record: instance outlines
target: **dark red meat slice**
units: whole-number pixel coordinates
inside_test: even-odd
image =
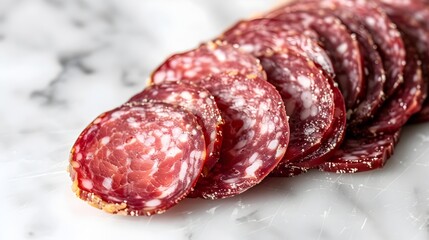
[[[386,162],[390,157],[393,154],[394,148],[399,140],[400,133],[399,131],[395,133],[384,135],[372,138],[355,138],[357,139],[347,138],[339,150],[336,151],[329,161],[320,166],[320,170],[329,172],[342,173],[353,173],[367,171],[377,169],[383,167]]]
[[[223,133],[224,137],[220,159],[207,177],[200,178],[192,195],[210,199],[230,197],[243,192],[263,180],[282,159],[286,151],[289,139],[289,128],[285,108],[280,95],[270,83],[258,77],[251,79],[239,74],[221,74],[199,81],[200,85],[210,91],[215,98],[225,122]]]
[[[266,17],[278,19],[283,21],[288,24],[291,29],[305,32],[306,29],[312,29],[318,33],[319,40],[330,57],[334,65],[336,76],[335,80],[339,85],[346,102],[347,109],[352,109],[361,97],[363,93],[364,84],[362,59],[358,43],[355,37],[349,33],[346,27],[341,23],[339,19],[333,16],[317,12],[309,12],[303,11],[289,12],[282,9],[266,14]]]
[[[382,63],[381,57],[376,49],[377,48],[371,36],[362,23],[353,11],[345,11],[335,4],[332,4],[332,6],[321,9],[319,5],[309,0],[309,2],[297,2],[287,7],[288,11],[315,11],[323,14],[324,15],[332,15],[336,16],[345,24],[349,31],[354,33],[359,44],[359,48],[363,58],[365,83],[366,88],[363,88],[364,95],[354,109],[350,109],[347,116],[349,121],[348,124],[350,128],[354,128],[358,127],[363,123],[370,120],[384,101],[384,93],[383,89],[385,85],[385,81],[386,77]]]
[[[304,33],[290,29],[288,24],[283,21],[272,19],[266,19],[262,18],[239,22],[224,33],[220,38],[222,40],[232,44],[238,44],[241,49],[257,57],[264,55],[269,51],[277,52],[284,48],[291,49],[309,58],[324,69],[323,70],[333,78],[335,74],[332,63],[324,49],[313,39],[317,37],[317,33],[307,28],[305,35]],[[313,36],[313,38],[308,37],[308,35]]]
[[[410,0],[406,1],[392,0],[378,0],[378,1],[391,19],[398,27],[406,39],[415,44],[417,51],[422,62],[423,77],[427,85],[429,81],[429,58],[429,6],[419,1]],[[429,98],[426,99],[420,112],[414,115],[411,120],[413,122],[424,122],[429,121]]]
[[[254,74],[262,79],[267,79],[257,58],[238,49],[237,47],[217,41],[203,44],[196,49],[186,52],[177,54],[172,56],[163,63],[152,75],[150,84],[158,84],[167,81],[194,80],[197,81],[208,76],[224,72],[234,72],[253,77]]]
[[[334,107],[333,84],[331,85],[332,80],[325,76],[318,66],[315,65],[314,62],[291,50],[284,49],[284,52],[272,53],[260,57],[264,70],[266,71],[269,82],[274,85],[281,95],[286,107],[286,111],[289,117],[290,135],[290,140],[289,145],[283,160],[279,165],[283,165],[302,157],[318,147],[321,143],[324,135],[331,125],[334,115]]]
[[[196,116],[198,122],[202,129],[206,143],[207,153],[207,159],[204,165],[203,175],[206,175],[219,159],[220,149],[222,141],[222,127],[224,123],[219,110],[212,95],[206,90],[195,85],[181,82],[167,82],[159,85],[153,85],[148,87],[138,94],[132,97],[128,102],[136,102],[159,101],[181,106]]]
[[[290,164],[280,165],[272,172],[272,175],[277,176],[284,176],[288,177],[296,175],[299,173],[306,172],[308,169],[316,167],[328,160],[340,146],[345,138],[346,128],[346,111],[343,97],[341,93],[338,88],[333,88],[334,100],[335,105],[335,109],[333,121],[329,129],[323,137],[323,140],[320,146],[314,151],[306,155],[300,159],[289,163]]]
[[[134,215],[149,215],[163,212],[185,197],[195,184],[201,173],[206,157],[206,152],[203,134],[194,115],[178,107],[163,103],[147,103],[136,105],[125,105],[100,115],[83,131],[77,140],[71,152],[70,163],[70,172],[74,185],[74,190],[78,197],[86,201],[91,205],[111,213]]]
[[[378,50],[383,61],[383,65],[386,72],[386,83],[384,87],[384,91],[387,97],[393,94],[398,87],[403,81],[403,70],[405,63],[405,49],[399,32],[396,27],[383,11],[373,1],[361,0],[305,0],[295,2],[299,5],[303,3],[309,3],[316,8],[321,8],[336,9],[337,12],[350,12],[365,25],[366,28],[372,36],[378,47]]]
[[[349,113],[348,119],[349,119],[348,125],[349,129],[358,129],[366,122],[372,119],[383,103],[385,99],[384,88],[386,80],[386,77],[381,58],[378,52],[374,46],[371,38],[364,29],[361,28],[359,33],[357,28],[355,32],[359,41],[361,52],[363,56],[365,69],[366,85],[365,94],[361,101],[353,111]]]
[[[405,67],[404,74],[405,81],[402,87],[393,95],[388,100],[383,106],[372,121],[371,121],[366,128],[356,129],[357,134],[365,136],[389,134],[397,132],[409,119],[412,115],[420,110],[423,102],[426,97],[427,85],[422,76],[421,63],[418,58],[415,50],[411,43],[406,42],[407,50],[407,63]]]

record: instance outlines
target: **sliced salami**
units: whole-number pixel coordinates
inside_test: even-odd
[[[407,45],[407,63],[404,72],[404,77],[405,81],[402,87],[393,95],[388,100],[367,127],[355,130],[360,135],[366,136],[375,135],[391,134],[397,132],[409,119],[412,115],[420,110],[423,102],[426,97],[427,85],[422,76],[421,63],[417,56],[417,54],[412,44],[408,43]]]
[[[286,111],[289,117],[290,135],[290,142],[284,158],[280,164],[283,165],[302,157],[317,148],[321,144],[323,137],[330,127],[334,116],[334,111],[335,107],[334,102],[332,79],[324,75],[320,68],[312,61],[291,50],[283,49],[283,51],[278,53],[271,53],[260,57],[264,70],[266,71],[269,82],[274,85],[281,95],[286,107]]]
[[[334,16],[328,15],[318,12],[294,11],[295,12],[285,11],[283,8],[265,15],[267,17],[281,20],[288,24],[291,29],[305,32],[306,29],[312,29],[318,33],[319,40],[322,44],[325,50],[332,60],[336,75],[335,80],[339,85],[346,102],[347,109],[352,109],[359,101],[363,93],[364,84],[362,59],[358,43],[354,35],[350,34],[345,26],[341,23],[339,19]]]
[[[424,64],[422,64],[423,76],[424,80],[428,85],[429,81],[429,64],[426,63],[429,62],[429,24],[427,20],[429,17],[429,6],[418,0],[406,0],[402,1],[396,0],[378,0],[382,7],[395,24],[396,24],[406,39],[415,44],[418,53],[421,60]],[[420,111],[412,117],[411,122],[424,122],[429,121],[429,98],[426,98]]]
[[[321,47],[315,39],[317,39],[317,33],[309,29],[305,30],[305,34],[294,30],[291,30],[288,24],[283,21],[272,19],[266,19],[263,18],[244,21],[238,23],[225,32],[220,38],[222,40],[232,44],[238,44],[241,49],[257,57],[264,55],[269,51],[277,52],[284,48],[291,49],[309,58],[321,67],[329,75],[333,78],[335,75],[334,69],[331,61],[325,50]]]
[[[332,1],[332,5],[327,6],[326,2],[323,6],[325,7],[321,9],[321,7],[310,0],[307,1],[300,1],[285,7],[284,11],[298,11],[317,12],[326,15],[332,15],[337,16],[348,29],[351,32],[355,35],[359,44],[359,48],[363,58],[365,86],[362,91],[364,92],[360,101],[354,109],[349,109],[347,117],[349,128],[356,128],[372,118],[378,109],[382,104],[385,98],[383,89],[385,85],[386,77],[382,61],[372,37],[366,29],[364,25],[352,10],[346,11]]]
[[[203,175],[206,175],[219,159],[220,149],[222,141],[222,127],[224,123],[213,96],[206,90],[192,84],[180,82],[167,82],[157,85],[153,85],[148,87],[141,92],[131,98],[128,102],[138,102],[159,101],[181,106],[194,114],[198,122],[202,129],[206,143],[207,153],[207,159],[204,165]]]
[[[372,138],[360,138],[352,139],[350,138],[346,139],[340,149],[336,151],[329,161],[320,166],[320,170],[329,172],[342,173],[353,173],[367,171],[377,169],[383,167],[392,154],[396,145],[399,140],[400,133],[399,131],[395,133],[384,135]]]
[[[283,176],[288,177],[297,175],[297,174],[305,172],[309,169],[314,168],[318,166],[328,160],[340,146],[345,138],[346,128],[346,111],[343,97],[341,93],[338,88],[333,88],[334,100],[335,106],[335,110],[332,123],[329,129],[323,137],[323,140],[321,144],[317,149],[301,158],[289,163],[285,164],[279,164],[276,168],[272,173],[272,175],[277,176]]]
[[[221,74],[199,81],[200,85],[210,91],[215,98],[225,122],[223,133],[224,137],[220,159],[207,177],[200,178],[192,195],[210,199],[230,197],[243,192],[262,181],[282,159],[286,151],[289,140],[289,127],[284,105],[278,92],[271,84],[259,77],[249,78],[239,74]]]
[[[135,105],[125,105],[100,115],[83,131],[72,148],[69,168],[76,195],[93,206],[104,210],[110,213],[130,215],[149,215],[163,212],[185,197],[195,184],[201,173],[206,157],[206,150],[203,134],[194,115],[178,107],[163,103],[146,103]]]
[[[177,54],[172,56],[168,59],[155,70],[150,79],[150,84],[158,84],[167,81],[194,80],[197,81],[208,76],[224,72],[231,72],[238,73],[252,77],[257,76],[262,79],[267,79],[257,58],[240,50],[237,47],[218,41],[203,44],[196,49],[186,52]]]
[[[379,7],[379,6],[372,1],[364,0],[305,0],[301,1],[297,1],[295,4],[310,3],[314,8],[331,9],[336,9],[339,15],[343,13],[350,12],[365,25],[366,28],[372,36],[378,47],[378,50],[383,61],[383,65],[386,72],[386,83],[384,86],[384,91],[387,97],[393,94],[398,87],[403,81],[403,70],[405,63],[405,48],[400,34],[395,25]]]

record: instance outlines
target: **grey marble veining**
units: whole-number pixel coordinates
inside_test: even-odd
[[[234,198],[212,201],[196,199],[186,199],[166,213],[158,216],[134,218],[110,215],[91,207],[74,196],[66,169],[69,151],[80,131],[99,114],[122,103],[145,86],[145,80],[157,65],[170,54],[194,47],[201,42],[212,38],[241,18],[246,18],[273,7],[278,1],[240,0],[235,1],[187,0],[90,0],[0,0],[0,207],[0,239],[98,239],[101,235],[105,239],[141,238],[146,239],[389,239],[406,239],[429,240],[429,124],[407,127],[394,156],[383,170],[351,175],[313,172],[290,179],[272,178],[243,194]]]

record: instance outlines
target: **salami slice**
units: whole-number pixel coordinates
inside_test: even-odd
[[[280,164],[280,166],[301,157],[320,146],[324,135],[331,125],[334,114],[334,108],[333,83],[331,86],[332,79],[326,77],[318,66],[312,61],[291,50],[284,49],[283,52],[275,53],[271,53],[261,57],[261,63],[267,74],[268,81],[276,87],[282,97],[286,107],[286,111],[289,117],[290,135],[290,142],[284,158]]]
[[[163,103],[147,103],[135,105],[125,105],[100,115],[83,131],[72,148],[69,168],[76,195],[93,206],[104,210],[110,213],[130,215],[149,215],[163,212],[185,197],[195,184],[201,173],[206,157],[206,152],[203,134],[194,115],[178,107]]]
[[[422,76],[421,63],[416,54],[417,54],[411,43],[407,43],[407,63],[405,67],[404,74],[405,81],[403,86],[393,95],[388,100],[367,127],[356,130],[359,134],[364,136],[390,134],[397,132],[409,119],[412,115],[420,110],[423,102],[426,97],[427,85]]]
[[[240,50],[237,47],[218,41],[203,44],[196,49],[186,52],[177,54],[172,56],[168,59],[155,70],[151,77],[150,84],[158,84],[167,81],[194,80],[197,81],[208,76],[224,72],[235,72],[252,77],[257,76],[263,79],[267,79],[257,58]]]
[[[326,4],[322,10],[318,4],[316,4],[310,0],[304,2],[300,1],[287,6],[288,11],[302,11],[323,13],[323,15],[333,15],[338,17],[347,28],[351,32],[355,35],[359,44],[359,48],[363,58],[365,86],[363,89],[364,94],[354,109],[350,109],[347,116],[349,128],[356,128],[372,118],[384,101],[384,93],[383,89],[385,85],[386,77],[382,61],[372,37],[368,32],[363,24],[352,10],[346,11],[336,4],[332,3],[328,8]]]
[[[367,171],[377,169],[383,167],[392,154],[393,154],[394,148],[399,140],[400,133],[399,131],[392,134],[384,135],[372,138],[360,138],[352,139],[348,138],[341,147],[332,157],[331,160],[321,165],[320,170],[329,172],[342,173],[353,173]]]
[[[207,159],[204,165],[203,175],[206,175],[219,159],[220,149],[222,141],[222,127],[224,123],[213,96],[206,90],[192,84],[180,82],[168,82],[158,85],[153,85],[148,87],[143,91],[132,97],[128,102],[137,102],[160,101],[175,105],[179,105],[194,114],[198,122],[202,129],[206,143],[207,153]]]
[[[325,50],[331,58],[334,65],[336,76],[335,80],[339,85],[346,102],[347,109],[352,109],[362,96],[364,87],[363,68],[361,55],[358,43],[354,35],[350,34],[345,26],[336,17],[317,12],[296,11],[292,12],[280,9],[266,15],[266,17],[281,20],[288,24],[290,28],[299,31],[304,31],[307,29],[312,29],[318,33],[319,40],[322,44]]]
[[[429,79],[429,65],[426,63],[429,62],[429,24],[427,20],[429,17],[429,6],[424,4],[420,1],[414,0],[406,0],[402,1],[396,0],[378,0],[382,7],[395,24],[396,24],[406,39],[415,44],[418,53],[421,60],[424,64],[422,64],[423,76],[424,80],[428,85]],[[411,122],[424,122],[429,121],[429,98],[426,98],[420,111],[412,117]]]
[[[239,74],[221,74],[199,81],[200,85],[210,91],[215,98],[225,122],[223,133],[224,137],[220,159],[207,177],[200,178],[192,195],[210,199],[230,197],[243,192],[262,181],[282,159],[286,151],[289,139],[289,127],[284,105],[278,92],[271,84],[259,77],[251,79]]]
[[[339,148],[343,141],[345,137],[346,129],[346,111],[343,97],[341,93],[338,88],[333,88],[334,99],[335,107],[334,117],[331,125],[329,129],[322,138],[323,140],[321,144],[317,149],[312,152],[307,154],[301,158],[289,163],[285,164],[279,164],[276,168],[272,173],[273,176],[281,176],[290,177],[305,172],[310,169],[317,167],[321,164],[327,161],[335,152]]]
[[[274,19],[266,19],[262,18],[245,21],[242,21],[238,23],[225,32],[220,38],[222,40],[232,44],[238,44],[241,49],[257,57],[264,55],[269,51],[277,52],[284,48],[291,49],[307,57],[320,66],[330,77],[335,78],[335,72],[331,60],[323,48],[318,43],[315,39],[317,39],[317,33],[309,29],[305,30],[305,35],[304,33],[289,29],[289,25],[282,21]],[[311,38],[307,36],[313,36]]]

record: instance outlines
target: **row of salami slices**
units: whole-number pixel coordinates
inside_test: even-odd
[[[356,0],[301,0],[278,8],[258,18],[239,22],[213,41],[201,45],[196,49],[171,56],[152,74],[149,86],[120,107],[100,115],[82,132],[72,149],[69,168],[77,196],[108,212],[132,215],[149,215],[163,212],[185,197],[199,197],[210,199],[230,197],[241,193],[261,182],[266,176],[292,176],[314,169],[344,173],[372,170],[383,166],[392,153],[399,138],[401,127],[409,121],[420,122],[429,120],[429,101],[425,101],[429,75],[429,57],[429,6],[422,0],[380,0],[376,1]]]

